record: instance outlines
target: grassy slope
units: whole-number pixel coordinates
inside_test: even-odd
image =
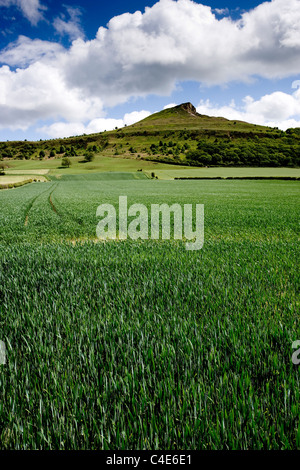
[[[125,133],[131,133],[134,128],[135,131],[142,130],[179,130],[211,130],[224,131],[253,132],[257,133],[264,132],[271,129],[267,127],[251,124],[241,121],[234,121],[219,117],[212,117],[195,113],[185,108],[184,104],[155,113],[141,121],[121,130]]]
[[[43,160],[16,160],[7,162],[9,166],[5,173],[10,173],[14,170],[26,171],[33,170],[49,170],[49,175],[66,174],[81,174],[97,172],[107,172],[111,171],[122,172],[132,172],[140,169],[151,172],[157,169],[175,169],[179,166],[147,161],[127,158],[109,157],[105,157],[100,155],[96,155],[94,160],[89,163],[82,163],[82,157],[71,157],[72,166],[67,169],[61,168],[61,159],[59,158]]]
[[[300,169],[296,168],[231,168],[233,167],[226,168],[222,167],[208,168],[177,168],[175,169],[160,169],[155,172],[159,179],[166,180],[182,177],[188,178],[203,177],[211,178],[218,177],[234,177],[238,178],[245,177],[295,177],[300,177]]]

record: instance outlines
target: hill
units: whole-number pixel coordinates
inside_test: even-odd
[[[14,159],[27,160],[38,159],[46,161],[57,167],[61,165],[63,157],[68,157],[72,165],[72,158],[76,157],[83,162],[91,162],[95,156],[116,158],[116,166],[123,158],[138,160],[151,161],[176,165],[195,166],[217,166],[300,167],[300,129],[289,129],[285,132],[277,129],[248,123],[240,121],[234,121],[219,117],[214,117],[198,114],[195,107],[190,103],[184,103],[180,105],[158,112],[135,124],[109,132],[35,142],[6,142],[0,143],[0,158],[4,167],[9,165],[9,161]]]
[[[270,129],[263,126],[259,126],[240,121],[233,121],[220,117],[215,117],[199,114],[194,106],[188,102],[153,114],[139,122],[128,127],[126,130],[130,132],[134,129],[145,130],[200,130],[204,131],[206,130],[234,132],[240,131],[243,132],[257,132],[262,131],[266,132]]]

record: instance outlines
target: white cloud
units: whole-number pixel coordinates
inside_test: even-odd
[[[130,98],[146,96],[150,94],[169,95],[179,81],[192,80],[211,85],[235,81],[250,80],[254,75],[269,78],[280,78],[300,74],[300,0],[275,0],[261,4],[256,8],[242,15],[241,19],[235,21],[228,17],[218,19],[210,7],[195,3],[190,0],[161,0],[150,8],[146,8],[145,12],[127,13],[112,19],[106,28],[100,28],[95,39],[90,41],[76,39],[68,50],[62,50],[60,46],[43,41],[32,41],[23,37],[19,41],[3,51],[0,57],[9,65],[27,67],[13,71],[6,66],[0,68],[0,127],[27,128],[39,120],[56,119],[59,123],[65,121],[83,123],[104,117],[103,109],[125,102]],[[273,120],[277,122],[281,115],[282,95],[277,95],[271,99],[265,97],[261,103],[250,103],[241,111],[230,105],[226,111],[235,114],[245,112],[259,120]],[[283,98],[287,110],[281,119],[290,119],[294,104],[294,99]],[[66,26],[67,22],[62,18],[61,32],[76,37],[75,30]],[[24,7],[27,0],[0,0],[0,5],[17,4]],[[42,10],[38,0],[29,0],[28,5],[35,6],[36,13]]]
[[[295,80],[294,82],[293,80],[292,87],[294,89],[298,89],[296,88],[300,87],[300,80]]]
[[[60,138],[81,135],[85,133],[85,128],[84,124],[76,122],[56,122],[51,125],[42,127],[37,129],[37,132],[45,134],[52,138]]]
[[[208,84],[221,84],[236,80],[248,80],[255,75],[267,78],[281,78],[300,73],[299,55],[300,51],[300,0],[276,0],[262,4],[255,9],[242,15],[240,20],[234,21],[229,18],[217,19],[210,7],[197,4],[189,0],[162,0],[150,8],[146,8],[145,13],[126,14],[113,18],[109,23],[107,28],[100,28],[95,40],[86,42],[76,40],[65,59],[68,71],[66,77],[71,86],[82,86],[87,94],[99,93],[109,105],[124,101],[130,96],[144,96],[151,93],[167,95],[173,90],[176,82],[186,80],[194,80]]]
[[[25,67],[33,63],[38,62],[42,59],[48,59],[52,60],[58,57],[58,55],[64,51],[63,47],[60,44],[36,39],[33,40],[25,36],[20,35],[18,39],[0,52],[0,62],[12,66]]]
[[[233,120],[239,120],[272,127],[278,127],[284,131],[288,128],[300,126],[300,88],[292,94],[277,92],[261,97],[259,100],[254,100],[250,95],[244,98],[242,106],[237,106],[233,99],[227,106],[214,105],[208,100],[202,100],[197,107],[197,113],[213,116],[222,117]],[[135,111],[124,115],[123,119],[95,118],[85,124],[78,122],[58,122],[48,126],[44,126],[38,130],[52,138],[67,137],[72,135],[89,134],[111,130],[133,124],[149,116],[151,112],[143,110],[144,111]],[[178,105],[175,103],[171,103],[163,107],[164,110]]]
[[[66,85],[63,74],[57,67],[53,66],[47,62],[40,61],[32,65],[25,69],[18,69],[13,73],[7,65],[0,68],[0,127],[12,129],[25,129],[33,125],[38,120],[53,118],[54,119],[63,118],[69,121],[81,122],[90,119],[103,115],[102,106],[102,102],[100,98],[94,97],[87,98],[82,94],[80,89],[71,89]]]
[[[177,106],[177,104],[175,103],[170,103],[166,105],[165,105],[163,109],[165,109],[163,110],[167,109]]]
[[[121,128],[127,125],[133,124],[149,116],[151,113],[148,111],[142,110],[144,111],[135,111],[130,113],[126,113],[122,119],[98,118],[92,120],[86,124],[75,122],[68,123],[64,122],[58,122],[48,126],[44,126],[37,130],[48,135],[53,138],[66,137],[84,134],[84,133],[89,134],[112,130],[116,128]]]
[[[31,24],[36,25],[39,21],[44,20],[43,11],[47,10],[47,7],[41,4],[39,0],[0,0],[0,7],[5,7],[16,6],[31,23]]]
[[[212,11],[216,12],[219,15],[227,15],[229,14],[229,10],[228,8],[218,9],[220,8],[216,8]]]
[[[274,127],[278,127],[283,130],[292,127],[300,127],[300,87],[297,91],[290,95],[279,91],[262,97],[256,101],[250,96],[245,97],[242,107],[237,107],[233,100],[228,106],[214,106],[209,100],[201,101],[197,107],[197,112],[201,114],[222,117],[233,120],[239,120],[262,125]]]
[[[65,6],[69,17],[68,21],[63,13],[60,17],[55,18],[53,25],[55,29],[61,36],[65,35],[69,36],[71,40],[76,40],[74,39],[85,37],[80,23],[81,11],[79,8],[75,8],[70,6]]]
[[[126,113],[123,118],[124,124],[129,125],[133,124],[151,115],[152,114],[148,111],[143,110],[141,111],[135,111],[130,113]]]

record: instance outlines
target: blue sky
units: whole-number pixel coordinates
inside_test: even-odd
[[[100,131],[130,124],[166,107],[188,101],[192,102],[200,113],[220,116],[284,128],[300,126],[300,0],[244,1],[208,1],[174,0],[114,2],[91,0],[79,0],[74,2],[50,0],[0,0],[0,140],[53,138]]]

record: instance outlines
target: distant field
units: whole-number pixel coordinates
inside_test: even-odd
[[[142,172],[101,172],[103,173],[97,172],[99,173],[72,174],[55,174],[48,177],[54,181],[61,181],[78,182],[83,183],[90,181],[94,182],[101,181],[113,181],[136,180],[143,180],[148,179],[148,176]]]
[[[46,171],[48,173],[38,173],[41,174],[78,174],[115,171],[118,172],[132,172],[141,169],[152,172],[158,169],[175,169],[179,166],[159,163],[131,158],[126,158],[108,157],[97,155],[93,161],[89,163],[82,163],[83,157],[71,157],[71,168],[61,168],[61,158],[52,159],[39,161],[40,160],[16,160],[8,162],[10,168],[4,171],[9,172],[16,170],[30,172],[32,169],[37,175],[37,172]]]
[[[191,169],[183,168],[155,170],[155,173],[159,179],[165,180],[169,180],[180,177],[190,178],[201,177],[213,178],[214,177],[300,177],[300,169],[288,168],[228,168],[221,167],[217,168],[197,168]]]
[[[72,164],[70,168],[61,168],[61,159],[43,160],[15,161],[9,162],[10,168],[5,170],[6,174],[10,174],[35,175],[59,176],[68,175],[78,175],[115,172],[121,173],[128,172],[132,173],[142,169],[149,178],[153,172],[159,179],[166,180],[170,180],[180,177],[206,177],[210,178],[215,177],[245,177],[249,176],[272,177],[300,177],[300,168],[243,168],[227,167],[203,168],[187,166],[181,166],[127,158],[111,158],[98,155],[91,163],[82,163],[82,157],[71,157]]]
[[[0,185],[11,184],[17,183],[31,179],[35,179],[35,180],[43,182],[47,181],[47,179],[42,176],[38,176],[37,174],[30,173],[26,173],[26,175],[18,175],[12,174],[8,175],[0,176]]]
[[[7,168],[9,169],[5,169],[5,174],[8,175],[31,175],[29,176],[36,175],[45,175],[50,171],[46,169],[19,169],[19,170],[11,168]]]

